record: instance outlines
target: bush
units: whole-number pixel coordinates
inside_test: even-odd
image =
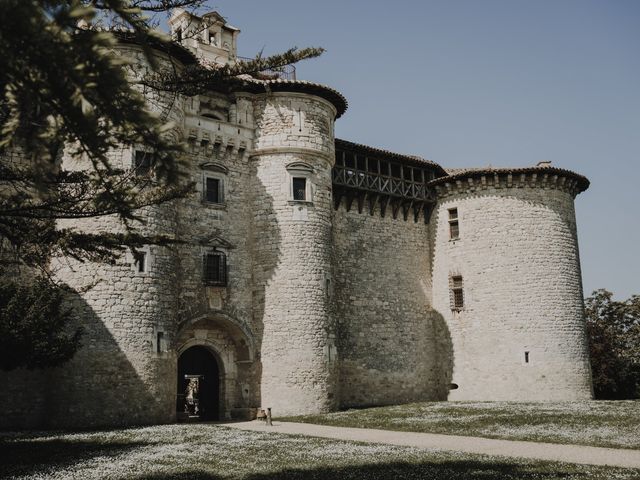
[[[595,396],[599,399],[627,399],[640,398],[640,295],[634,295],[626,301],[616,301],[612,299],[612,293],[603,289],[592,292],[591,296],[585,299],[587,326]]]
[[[58,366],[71,358],[80,346],[81,328],[70,328],[72,313],[64,304],[65,291],[60,287],[43,278],[37,278],[32,283],[22,284],[13,280],[3,279],[0,283],[0,370],[11,370],[21,367],[32,369]]]

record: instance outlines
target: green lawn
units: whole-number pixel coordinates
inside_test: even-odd
[[[329,425],[462,435],[547,442],[640,449],[640,401],[590,401],[586,402],[546,403],[472,402],[432,402],[355,410],[303,417],[291,417],[283,420]]]
[[[188,425],[183,424],[121,430],[75,433],[0,434],[0,477],[14,479],[83,479],[146,479],[150,480],[185,479],[195,480],[240,479],[260,480],[355,479],[516,480],[640,479],[640,470],[585,466],[548,462],[510,460],[497,457],[422,451],[412,448],[376,445],[236,430],[210,424]]]

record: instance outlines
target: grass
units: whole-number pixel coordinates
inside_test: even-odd
[[[131,429],[76,433],[62,433],[0,434],[0,479],[61,479],[68,480],[117,479],[160,480],[179,479],[202,480],[239,479],[256,480],[363,479],[502,480],[630,480],[640,478],[640,470],[577,465],[443,452],[428,452],[406,447],[375,445],[266,433],[241,431],[210,424],[193,425],[170,425]]]
[[[327,425],[474,436],[494,438],[636,449],[640,448],[640,401],[591,401],[583,402],[548,403],[470,402],[432,402],[344,411],[320,415],[292,417],[283,420]]]

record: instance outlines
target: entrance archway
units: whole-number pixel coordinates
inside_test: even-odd
[[[197,379],[198,390],[196,394],[197,404],[197,414],[193,404],[189,405],[191,418],[199,418],[203,420],[218,420],[220,408],[220,369],[217,359],[207,347],[197,345],[187,349],[178,357],[178,365],[177,392],[178,396],[177,411],[179,416],[184,414],[187,388],[191,380]]]

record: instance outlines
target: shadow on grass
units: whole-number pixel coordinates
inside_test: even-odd
[[[436,463],[427,462],[421,463],[400,462],[334,467],[302,469],[286,469],[266,473],[239,475],[237,472],[229,476],[246,480],[316,480],[335,479],[360,480],[404,479],[459,480],[556,480],[572,477],[577,471],[571,467],[565,467],[561,465],[530,466],[513,463],[466,461],[444,461]],[[179,473],[155,474],[136,477],[136,480],[220,480],[227,477],[201,470],[191,470]]]
[[[70,467],[77,463],[97,457],[106,457],[115,456],[145,446],[147,442],[123,442],[103,443],[75,441],[54,439],[50,440],[36,440],[0,441],[0,478],[5,478],[6,475],[21,475],[40,474]]]

